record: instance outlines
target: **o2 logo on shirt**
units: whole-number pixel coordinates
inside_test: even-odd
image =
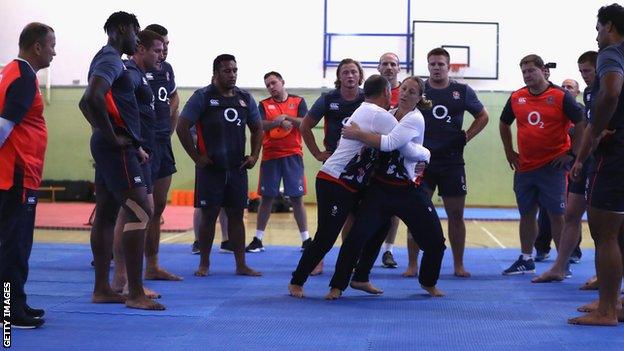
[[[351,116],[350,116],[343,118],[341,122],[343,126],[346,126],[348,122],[348,121]]]
[[[541,116],[539,112],[537,111],[533,111],[528,114],[527,120],[530,125],[535,126],[539,126],[539,128],[543,129],[544,127],[544,123],[545,122],[541,121]]]
[[[236,109],[232,108],[228,108],[224,110],[224,116],[225,120],[231,123],[236,123],[237,126],[241,126],[241,122],[242,122],[240,118],[238,118],[238,112]]]
[[[446,106],[442,105],[437,105],[432,108],[432,115],[437,119],[442,120],[446,119],[446,123],[451,123],[451,116],[448,115],[448,109]]]
[[[163,102],[167,102],[168,104],[168,92],[166,88],[164,87],[160,87],[158,90],[158,99]]]

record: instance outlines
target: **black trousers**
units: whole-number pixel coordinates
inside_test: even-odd
[[[340,184],[321,178],[316,179],[318,221],[317,230],[311,243],[304,251],[296,269],[292,274],[291,284],[304,285],[309,275],[323,258],[331,249],[336,241],[339,234],[345,223],[347,216],[355,211],[361,199],[361,194],[349,191]],[[377,257],[381,245],[376,242],[364,243],[363,256],[372,256]],[[385,232],[387,232],[389,225],[389,220],[385,225]],[[384,223],[380,226],[383,227]]]
[[[550,222],[548,214],[546,209],[540,206],[538,216],[538,235],[534,245],[535,249],[539,252],[548,252],[552,249],[550,245],[552,240],[552,236]]]
[[[442,229],[439,218],[427,192],[420,186],[409,185],[401,186],[387,184],[374,180],[366,193],[358,210],[353,228],[341,247],[334,275],[329,286],[345,291],[351,278],[352,270],[356,269],[353,281],[367,281],[374,262],[370,257],[366,259],[366,253],[362,251],[362,257],[356,267],[356,263],[363,246],[367,242],[381,243],[386,233],[379,230],[394,215],[400,218],[407,226],[416,242],[423,252],[419,276],[420,284],[428,287],[435,286],[439,277],[444,252],[446,248]]]
[[[7,191],[0,191],[0,277],[3,282],[11,282],[11,309],[13,313],[22,314],[27,297],[24,289],[28,276],[29,267],[28,262],[32,249],[37,199],[37,191],[25,189],[20,186],[15,186]]]
[[[548,253],[551,249],[552,234],[551,230],[550,221],[547,210],[540,206],[538,217],[538,235],[534,244],[535,249],[538,253],[543,252]],[[580,258],[582,254],[580,247],[580,244],[582,240],[582,236],[578,242],[572,254],[572,255]]]

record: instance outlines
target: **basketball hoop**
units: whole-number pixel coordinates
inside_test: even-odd
[[[468,65],[464,63],[450,63],[449,66],[449,73],[450,77],[458,79],[462,79],[466,70],[468,67]]]

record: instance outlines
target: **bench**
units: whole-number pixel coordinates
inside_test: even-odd
[[[49,191],[51,194],[50,202],[55,202],[55,196],[57,191],[65,191],[66,189],[65,187],[57,186],[44,186],[39,188],[39,191]]]

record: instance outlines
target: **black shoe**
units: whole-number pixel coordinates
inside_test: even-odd
[[[387,251],[383,253],[382,258],[382,267],[387,268],[397,268],[398,266],[397,262],[394,260],[392,252],[388,251]]]
[[[191,249],[192,254],[196,254],[194,255],[200,254],[200,250],[198,245],[198,241],[194,241],[192,245],[192,251]]]
[[[565,278],[568,279],[572,277],[572,272],[570,268],[570,263],[567,263],[566,268],[565,274]]]
[[[114,258],[112,253],[111,256],[111,265],[114,264]],[[95,263],[93,259],[91,262],[91,266],[94,267],[95,267]]]
[[[542,262],[547,260],[550,256],[549,251],[537,251],[536,254],[534,261],[537,262]]]
[[[34,329],[42,326],[45,322],[45,320],[41,318],[34,318],[29,316],[25,315],[7,318],[11,325],[12,328],[21,329]]]
[[[45,314],[45,311],[42,309],[31,308],[29,305],[25,304],[24,311],[25,312],[27,316],[37,319],[38,319],[42,318]]]
[[[579,247],[576,247],[571,255],[569,259],[569,263],[572,263],[577,264],[580,262],[582,255],[582,253]]]
[[[261,240],[254,236],[254,237],[251,242],[246,248],[245,250],[246,252],[257,253],[264,251],[265,251],[265,249],[263,245]]]
[[[224,253],[234,253],[234,248],[232,247],[232,243],[228,240],[221,242],[221,247],[219,247],[219,252]]]
[[[312,241],[312,240],[313,239],[309,238],[307,239],[302,242],[301,248],[300,252],[301,250],[302,252],[308,247],[309,247]]]
[[[219,252],[224,253],[234,253],[233,247],[232,246],[229,240],[227,240],[222,242],[221,243],[219,251]]]
[[[520,255],[517,261],[516,261],[507,269],[503,271],[502,275],[513,275],[529,273],[535,273],[535,265],[533,259],[524,260],[522,255]]]

